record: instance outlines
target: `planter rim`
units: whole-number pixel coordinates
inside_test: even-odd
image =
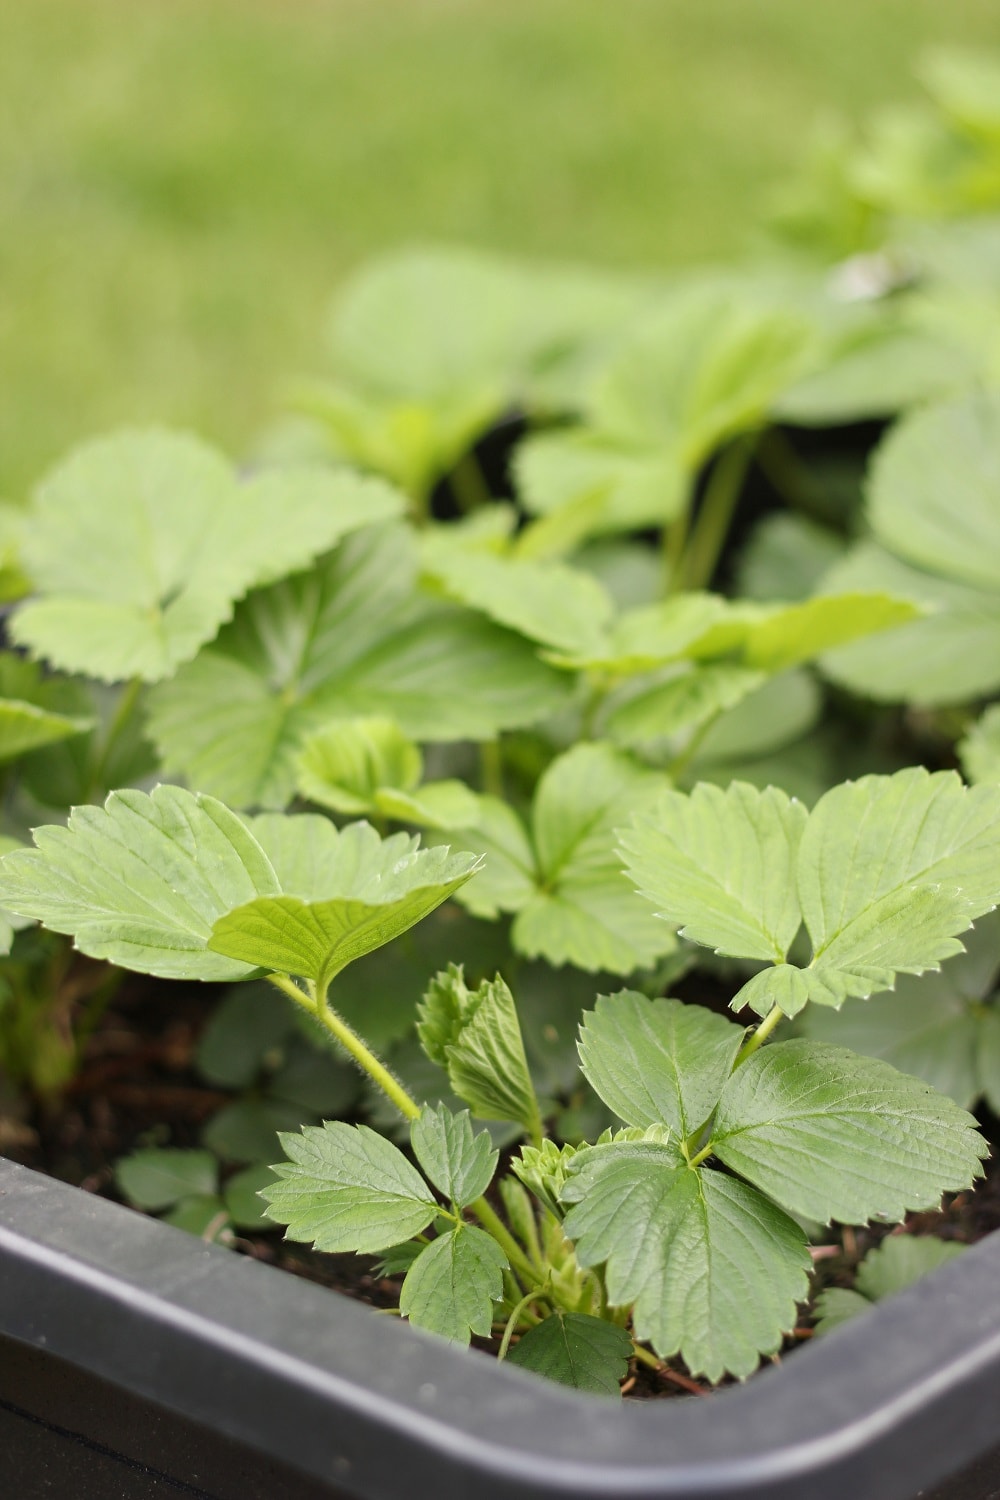
[[[480,1500],[537,1500],[554,1496],[790,1500],[807,1486],[811,1500],[839,1500],[848,1485],[855,1500],[900,1500],[970,1462],[997,1442],[1000,1393],[1000,1233],[991,1236],[922,1282],[741,1386],[711,1396],[629,1404],[580,1395],[421,1333],[330,1291],[0,1159],[0,1334],[28,1344],[329,1484],[369,1500],[399,1495],[399,1475],[407,1475],[406,1494],[458,1499],[474,1491]]]

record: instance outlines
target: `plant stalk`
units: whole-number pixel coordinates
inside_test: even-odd
[[[732,442],[715,460],[700,509],[690,533],[679,570],[681,587],[687,590],[708,588],[727,537],[753,452],[754,443],[751,437],[745,436]]]
[[[785,1017],[784,1013],[779,1007],[775,1006],[747,1038],[740,1050],[733,1065],[733,1072],[755,1052],[767,1039]]]

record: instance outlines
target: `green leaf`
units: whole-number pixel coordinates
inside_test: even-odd
[[[103,807],[74,808],[66,827],[51,825],[34,830],[36,847],[7,855],[0,865],[0,900],[17,913],[37,918],[53,931],[72,934],[80,951],[146,973],[175,978],[229,980],[246,977],[250,968],[207,949],[215,917],[257,896],[277,892],[281,887],[267,856],[243,822],[219,802],[175,787],[159,786],[150,795],[130,789],[112,793]]]
[[[541,518],[529,531],[535,548],[541,535],[552,539],[552,550],[570,551],[587,538],[669,524],[682,511],[686,496],[685,473],[676,455],[671,452],[638,450],[585,428],[529,437],[516,449],[514,467],[517,489],[529,513]]]
[[[411,1126],[411,1142],[418,1162],[430,1180],[458,1211],[466,1207],[485,1192],[495,1173],[498,1157],[487,1131],[474,1132],[468,1110],[455,1115],[442,1104],[435,1109],[426,1105]]]
[[[234,1226],[239,1229],[258,1231],[273,1229],[273,1221],[268,1216],[259,1192],[274,1181],[273,1170],[268,1166],[255,1165],[241,1170],[228,1179],[223,1190],[223,1198],[226,1210]]]
[[[961,1255],[966,1247],[961,1243],[941,1240],[934,1236],[917,1236],[909,1234],[892,1234],[866,1255],[858,1271],[856,1282],[857,1290],[871,1301],[877,1301],[903,1290],[934,1270]]]
[[[433,537],[423,546],[423,569],[451,599],[485,613],[490,619],[544,645],[563,651],[582,651],[599,642],[601,629],[610,621],[613,611],[612,600],[596,577],[562,564],[530,562],[456,547]]]
[[[858,591],[841,593],[809,599],[797,604],[774,608],[772,613],[762,613],[758,623],[749,629],[743,657],[748,665],[773,674],[813,659],[825,652],[859,638],[872,636],[914,620],[921,612],[912,602],[885,594]]]
[[[510,1349],[508,1362],[573,1388],[600,1395],[617,1396],[621,1382],[626,1376],[632,1352],[632,1342],[627,1330],[606,1320],[582,1314],[558,1310],[522,1335]]]
[[[836,1287],[826,1289],[818,1295],[814,1303],[815,1331],[817,1335],[823,1336],[869,1309],[871,1305],[868,1299],[853,1290]]]
[[[141,1149],[118,1161],[115,1168],[115,1184],[132,1206],[150,1212],[154,1212],[169,1208],[190,1195],[212,1195],[217,1190],[217,1163],[208,1151],[156,1148]]]
[[[802,1039],[763,1047],[744,1062],[724,1087],[712,1132],[713,1150],[720,1160],[793,1213],[822,1222],[862,1223],[874,1217],[895,1223],[910,1210],[936,1208],[944,1191],[964,1189],[983,1173],[980,1160],[989,1151],[972,1118],[945,1097],[879,1061],[863,1058],[842,1048]]]
[[[802,921],[795,889],[795,860],[807,817],[806,810],[773,787],[762,793],[744,783],[734,783],[725,791],[708,784],[699,784],[689,796],[670,790],[663,793],[654,810],[634,819],[634,826],[619,834],[627,874],[670,924],[683,924],[681,934],[728,955],[782,961]]]
[[[357,1070],[335,1053],[333,1039],[314,1022],[307,1033],[293,1033],[286,1044],[281,1064],[271,1076],[267,1085],[270,1098],[280,1104],[288,1104],[321,1118],[343,1118],[357,1101],[362,1081]],[[309,1024],[311,1017],[300,1011],[300,1022]]]
[[[998,1016],[982,1003],[995,989],[1000,961],[1000,918],[995,912],[981,919],[962,939],[966,951],[945,961],[939,972],[899,977],[893,990],[867,1002],[851,1001],[837,1014],[824,1007],[809,1007],[798,1023],[799,1031],[812,1039],[840,1044],[865,1055],[879,1058],[905,1073],[915,1075],[968,1109],[983,1092],[995,1096],[1000,1084],[987,1063],[986,1055]]]
[[[837,1006],[849,993],[865,996],[877,989],[891,987],[896,972],[919,973],[962,949],[957,935],[1000,900],[1000,881],[995,854],[1000,818],[1000,787],[965,788],[953,771],[932,774],[916,766],[889,777],[870,776],[834,788],[822,798],[810,816],[799,851],[798,890],[814,956],[807,973],[811,998]]]
[[[430,1188],[397,1148],[380,1135],[366,1127],[328,1121],[320,1126],[304,1126],[300,1134],[284,1134],[279,1138],[289,1160],[274,1167],[279,1180],[262,1190],[270,1218],[286,1226],[286,1238],[312,1243],[320,1251],[375,1253],[423,1231],[438,1213]]]
[[[505,1255],[493,1238],[476,1227],[460,1225],[437,1238],[424,1248],[406,1274],[400,1294],[400,1311],[414,1325],[436,1333],[456,1344],[468,1345],[471,1333],[488,1337],[503,1289],[502,1274],[508,1263]]]
[[[295,1130],[303,1124],[303,1112],[300,1106],[271,1099],[261,1099],[252,1097],[237,1098],[220,1109],[205,1125],[201,1133],[202,1144],[224,1162],[261,1165],[273,1160],[280,1148],[279,1138],[282,1131]]]
[[[499,975],[471,991],[465,986],[462,968],[452,965],[433,979],[418,1010],[417,1032],[423,1049],[432,1062],[446,1069],[453,1089],[478,1118],[513,1120],[529,1132],[539,1132],[538,1106],[528,1068],[516,1010],[510,990]]]
[[[871,473],[868,514],[875,535],[888,550],[910,565],[982,589],[995,591],[1000,585],[1000,393],[973,392],[953,401],[918,411],[896,426],[878,449]]]
[[[291,1005],[269,983],[240,985],[228,993],[214,1011],[199,1040],[196,1055],[197,1069],[207,1081],[226,1088],[241,1089],[249,1087],[263,1069],[268,1058],[278,1052],[295,1023]]]
[[[801,738],[817,725],[823,710],[823,697],[812,675],[804,670],[793,670],[768,678],[761,686],[720,716],[699,741],[693,763],[699,768],[766,756]],[[775,779],[773,783],[788,790],[783,781]],[[755,784],[765,788],[767,781]]]
[[[736,594],[759,601],[805,599],[816,587],[822,577],[844,552],[844,542],[838,534],[797,514],[780,511],[766,516],[756,525],[740,557],[737,575]]]
[[[898,597],[909,598],[933,613],[893,630],[832,651],[822,657],[822,669],[833,681],[880,702],[907,702],[917,706],[934,707],[969,700],[995,691],[1000,685],[1000,604],[995,590],[988,591],[936,574],[917,570],[872,542],[861,543],[830,571],[823,583],[824,591],[880,590]]]
[[[93,719],[88,716],[65,712],[63,684],[44,677],[38,665],[9,652],[0,652],[0,762],[9,761],[48,744],[84,733],[93,727]]]
[[[594,428],[620,440],[677,451],[687,472],[694,472],[723,441],[761,425],[777,395],[800,373],[810,331],[798,314],[754,304],[710,286],[678,291],[646,318],[610,364],[592,399],[590,415]]]
[[[445,846],[420,851],[418,838],[399,833],[383,841],[367,823],[355,823],[342,830],[320,819],[307,819],[318,842],[309,878],[298,872],[297,893],[260,896],[230,910],[215,921],[208,942],[209,949],[253,966],[293,974],[313,981],[323,993],[334,976],[351,962],[405,932],[441,904],[475,873],[480,860],[473,854],[450,854]]]
[[[559,707],[570,689],[563,676],[540,661],[532,644],[473,613],[421,599],[416,593],[417,551],[413,535],[402,526],[373,527],[346,541],[311,571],[250,595],[214,644],[151,695],[149,728],[164,760],[196,784],[242,806],[284,806],[294,793],[297,758],[308,735],[336,720],[369,715],[391,716],[408,737],[433,741],[494,737],[501,728],[529,725]]]
[[[41,597],[19,608],[10,626],[12,639],[64,668],[111,681],[139,676],[150,682],[164,678],[214,636],[245,591],[303,567],[353,529],[401,513],[403,499],[385,486],[344,472],[313,469],[268,472],[242,484],[224,457],[191,436],[157,430],[123,432],[81,447],[41,485],[24,535],[23,558]]]
[[[532,812],[530,838],[514,812],[494,799],[481,798],[479,824],[461,830],[462,843],[487,855],[482,891],[460,896],[477,915],[491,915],[500,910],[517,912],[511,936],[515,949],[528,957],[542,957],[554,965],[569,963],[586,970],[625,974],[650,964],[674,947],[674,935],[636,900],[613,849],[612,831],[634,811],[650,805],[666,782],[663,776],[641,767],[623,753],[605,744],[580,744],[552,762],[538,782]]]
[[[966,778],[973,784],[1000,782],[1000,705],[994,705],[987,709],[959,743],[957,749]]]
[[[587,1149],[572,1160],[562,1198],[573,1205],[563,1225],[583,1266],[605,1264],[608,1299],[615,1306],[632,1306],[635,1337],[649,1341],[663,1359],[680,1352],[690,1370],[717,1382],[726,1371],[743,1378],[755,1369],[761,1353],[773,1352],[794,1322],[796,1303],[804,1297],[810,1260],[800,1227],[753,1188],[715,1171],[691,1171],[672,1147],[651,1143],[623,1142]]]
[[[731,1071],[743,1037],[743,1029],[701,1007],[685,1005],[676,1000],[648,998],[634,991],[622,991],[616,995],[599,997],[595,1009],[584,1015],[578,1048],[584,1075],[609,1108],[625,1123],[642,1128],[664,1122],[684,1141],[708,1119]]]
[[[739,704],[767,681],[763,672],[725,663],[672,665],[658,673],[633,679],[609,696],[600,717],[601,730],[617,743],[626,746],[653,747],[685,730],[695,731]]]
[[[455,828],[475,821],[479,807],[475,795],[458,780],[420,785],[424,761],[418,747],[389,719],[375,717],[334,723],[306,738],[298,762],[298,791],[312,801],[347,815],[373,814],[431,826]]]
[[[232,1244],[232,1225],[223,1200],[216,1194],[198,1194],[182,1199],[169,1211],[162,1216],[162,1222],[211,1243]]]

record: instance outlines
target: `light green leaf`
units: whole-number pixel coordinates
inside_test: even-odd
[[[563,564],[533,562],[455,547],[432,537],[424,546],[422,554],[424,570],[450,599],[485,613],[492,620],[546,646],[567,652],[582,651],[599,642],[601,629],[611,620],[613,607],[610,597],[595,577]]]
[[[485,1192],[495,1173],[498,1157],[487,1131],[474,1132],[468,1110],[455,1114],[442,1105],[433,1108],[426,1105],[411,1126],[411,1143],[418,1162],[430,1180],[459,1211],[466,1207]]]
[[[693,655],[696,648],[709,639],[718,639],[717,628],[721,626],[727,633],[721,644],[721,650],[729,650],[743,639],[743,622],[756,612],[756,606],[732,605],[720,596],[692,591],[667,600],[626,611],[610,627],[600,645],[589,652],[560,654],[550,651],[549,659],[566,668],[596,670],[620,676],[644,672]]]
[[[956,400],[913,413],[893,429],[878,449],[871,473],[868,513],[875,535],[888,550],[912,566],[985,590],[1000,589],[1000,394],[975,391]]]
[[[289,1160],[274,1167],[278,1180],[262,1190],[269,1218],[286,1226],[286,1238],[314,1244],[318,1251],[375,1253],[423,1231],[438,1213],[431,1190],[399,1150],[386,1139],[365,1126],[353,1126],[338,1122],[327,1122],[320,1126],[304,1126],[300,1134],[284,1134],[279,1138]]]
[[[520,910],[531,900],[536,888],[535,852],[527,832],[519,816],[507,802],[488,796],[478,798],[477,816],[473,825],[462,828],[462,838],[469,846],[485,856],[484,868],[475,881],[463,890],[459,898],[462,905],[475,916],[494,920],[500,913]]]
[[[725,663],[668,667],[658,674],[631,679],[607,699],[600,721],[603,732],[617,743],[626,746],[652,746],[685,730],[693,731],[736,706],[767,681],[763,672]]]
[[[691,1171],[672,1148],[650,1143],[618,1143],[584,1150],[572,1162],[562,1198],[573,1205],[563,1225],[583,1266],[605,1264],[608,1298],[614,1306],[632,1305],[635,1336],[650,1343],[663,1359],[680,1352],[690,1370],[717,1382],[726,1371],[743,1378],[756,1368],[760,1355],[779,1348],[782,1333],[794,1324],[796,1303],[805,1296],[809,1256],[800,1227],[751,1187],[715,1171]]]
[[[736,594],[759,601],[805,599],[844,552],[844,541],[838,534],[798,514],[780,511],[766,516],[756,525],[740,557],[736,582]]]
[[[211,950],[251,965],[310,979],[322,993],[335,975],[349,963],[405,932],[450,897],[478,869],[478,857],[466,854],[451,855],[445,846],[420,851],[418,838],[399,833],[383,841],[367,823],[352,824],[340,831],[322,819],[311,819],[316,834],[325,830],[309,883],[299,874],[298,893],[260,896],[230,910],[216,919],[207,944]]]
[[[162,1216],[162,1222],[211,1243],[232,1243],[232,1226],[225,1204],[220,1196],[214,1193],[193,1195],[182,1199],[169,1211]]]
[[[400,1311],[414,1325],[436,1333],[456,1344],[468,1345],[471,1333],[488,1337],[503,1289],[502,1274],[508,1263],[503,1251],[492,1237],[476,1227],[461,1225],[440,1236],[424,1249],[407,1272],[400,1294]]]
[[[423,763],[419,748],[403,734],[392,720],[381,716],[332,723],[305,741],[298,763],[298,789],[304,796],[335,811],[354,816],[370,813],[379,789],[390,788],[403,792],[413,791],[422,779]]]
[[[401,513],[402,498],[386,486],[345,473],[316,469],[267,472],[242,484],[224,457],[191,436],[153,429],[123,432],[79,447],[40,487],[24,536],[23,557],[40,597],[21,607],[10,624],[12,639],[60,666],[106,680],[164,678],[214,636],[245,591],[303,567],[353,529]]]
[[[745,1061],[724,1087],[712,1132],[713,1148],[719,1159],[791,1212],[822,1222],[862,1223],[873,1217],[895,1223],[910,1210],[936,1208],[944,1192],[967,1188],[982,1172],[981,1159],[989,1151],[972,1118],[947,1098],[881,1062],[861,1057],[845,1049],[811,1041],[795,1040],[764,1047]]]
[[[744,649],[744,658],[748,666],[772,673],[783,671],[812,659],[833,648],[862,637],[868,637],[912,621],[921,613],[913,603],[884,594],[857,592],[816,597],[795,605],[776,607],[769,613],[762,613],[758,623],[749,629]]]
[[[670,924],[682,924],[683,935],[725,954],[782,962],[801,922],[794,875],[798,846],[806,824],[806,810],[773,787],[763,793],[744,783],[734,783],[726,790],[700,783],[689,796],[668,789],[651,812],[640,815],[619,836],[627,874]]]
[[[808,974],[814,997],[834,1006],[849,994],[869,995],[875,989],[891,987],[896,972],[919,973],[962,949],[957,935],[1000,900],[1000,881],[995,852],[1000,819],[1000,787],[965,788],[953,771],[932,774],[916,766],[889,777],[867,777],[835,787],[822,798],[810,816],[799,851],[798,890],[814,953]]]
[[[973,784],[1000,782],[1000,705],[993,705],[985,711],[957,746],[958,754],[967,779]]]
[[[493,737],[501,728],[528,725],[564,703],[569,687],[562,676],[541,662],[529,642],[471,613],[421,600],[416,593],[417,553],[412,533],[397,527],[374,527],[346,541],[311,571],[249,596],[216,642],[151,696],[150,731],[165,761],[203,788],[213,789],[237,805],[284,806],[294,793],[297,757],[307,736],[334,720],[370,715],[391,716],[408,737],[430,741]]]
[[[761,425],[775,399],[799,373],[809,341],[809,328],[799,316],[781,309],[755,305],[714,287],[677,291],[626,341],[594,392],[590,413],[592,426],[621,441],[675,451],[691,473],[725,440]]]
[[[210,1195],[216,1193],[218,1170],[216,1160],[206,1151],[147,1147],[117,1161],[114,1178],[119,1189],[131,1205],[149,1212],[156,1212],[170,1207],[190,1195]]]
[[[434,977],[418,1009],[417,1032],[424,1051],[433,1062],[446,1069],[453,1089],[478,1118],[515,1121],[530,1133],[540,1134],[538,1105],[529,1073],[518,1018],[510,990],[500,976],[470,991],[465,985],[462,968],[452,965]]]
[[[558,1310],[521,1336],[507,1356],[510,1363],[575,1389],[608,1396],[618,1395],[620,1383],[626,1376],[632,1352],[632,1342],[627,1330],[606,1320],[582,1314]]]
[[[833,1287],[826,1289],[817,1296],[813,1310],[815,1318],[815,1333],[822,1337],[872,1307],[870,1301],[857,1292],[846,1288]]]
[[[936,573],[918,571],[874,543],[861,543],[830,571],[823,583],[824,591],[878,590],[913,601],[932,612],[925,618],[824,654],[821,665],[826,676],[852,690],[882,702],[903,702],[929,707],[960,703],[1000,689],[1000,601],[995,590],[986,591]]]
[[[823,696],[813,676],[805,670],[792,670],[767,679],[761,686],[724,713],[707,731],[699,741],[694,766],[719,765],[768,755],[800,739],[815,727],[823,711]],[[781,780],[775,779],[774,784],[787,788]],[[768,782],[753,782],[763,788]]]
[[[626,1123],[640,1128],[665,1122],[684,1141],[705,1123],[714,1108],[733,1065],[743,1037],[743,1029],[705,1009],[668,999],[651,1000],[635,991],[623,991],[615,995],[599,997],[595,1009],[584,1015],[578,1050],[584,1075],[605,1103]]]
[[[687,484],[683,468],[674,452],[638,449],[584,428],[530,437],[517,447],[514,466],[517,489],[529,513],[540,518],[532,529],[534,549],[538,547],[537,535],[562,536],[558,550],[570,551],[586,538],[662,526],[676,518],[685,503]]]
[[[249,966],[208,951],[208,941],[217,916],[259,895],[277,894],[281,887],[266,854],[242,821],[219,802],[175,787],[160,786],[149,795],[131,789],[112,793],[103,807],[76,807],[66,827],[49,825],[34,831],[36,847],[7,855],[0,865],[0,901],[20,915],[35,917],[54,931],[72,934],[80,951],[142,972],[176,978],[226,980],[247,977]]]
[[[934,1270],[961,1255],[966,1247],[960,1243],[942,1240],[932,1235],[892,1234],[866,1255],[858,1271],[856,1285],[858,1291],[873,1302],[903,1290]]]
[[[66,704],[73,691],[62,682],[45,677],[37,664],[11,653],[0,651],[0,762],[12,760],[45,745],[84,733],[94,726],[90,716],[66,712]]]

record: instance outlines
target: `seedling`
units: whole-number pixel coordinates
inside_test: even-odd
[[[170,787],[113,794],[104,809],[77,809],[66,828],[39,829],[34,850],[8,854],[0,868],[0,901],[75,937],[82,950],[147,972],[220,980],[260,973],[323,1025],[409,1122],[413,1160],[370,1127],[333,1121],[282,1137],[288,1157],[265,1192],[270,1216],[319,1249],[379,1253],[403,1280],[399,1310],[414,1323],[460,1343],[496,1335],[501,1354],[585,1389],[609,1390],[631,1352],[651,1364],[680,1354],[693,1374],[745,1376],[780,1343],[807,1291],[809,1259],[804,1221],[893,1222],[979,1177],[986,1147],[969,1116],[949,1099],[882,1062],[811,1040],[768,1041],[785,1014],[891,986],[897,973],[920,973],[961,950],[960,934],[999,899],[1000,790],[914,770],[835,787],[810,813],[775,789],[697,787],[690,796],[668,789],[619,834],[627,871],[673,930],[722,952],[768,964],[733,997],[764,1018],[754,1031],[697,1006],[627,991],[599,998],[582,1023],[578,1052],[585,1077],[622,1125],[590,1143],[561,1147],[547,1138],[510,990],[499,976],[471,991],[455,966],[433,980],[419,1013],[419,1041],[466,1109],[419,1104],[330,1005],[329,988],[345,965],[411,926],[477,874],[478,857],[426,849],[402,834],[383,841],[363,822],[339,831],[314,815],[239,817],[213,799]],[[491,1197],[498,1155],[471,1117],[513,1121],[529,1139]],[[797,958],[803,925],[813,950],[806,962]]]

